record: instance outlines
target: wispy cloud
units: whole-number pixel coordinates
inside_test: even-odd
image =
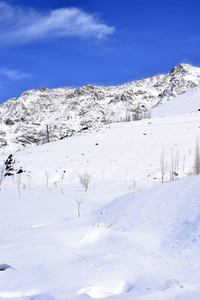
[[[6,43],[26,43],[41,39],[52,38],[65,37],[94,38],[101,39],[109,35],[114,33],[114,27],[108,26],[102,22],[96,14],[90,14],[77,8],[62,8],[43,13],[37,11],[30,8],[26,8],[17,6],[13,6],[4,1],[0,1],[0,41]]]
[[[29,77],[30,75],[26,73],[20,73],[20,72],[16,70],[12,70],[7,68],[0,68],[0,74],[1,74],[9,78],[10,79],[15,80],[19,80],[26,77]]]

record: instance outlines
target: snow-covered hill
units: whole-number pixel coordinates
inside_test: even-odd
[[[97,128],[107,123],[137,119],[142,112],[147,112],[154,106],[165,102],[187,91],[196,86],[200,85],[200,69],[196,67],[186,64],[179,64],[168,73],[164,75],[155,75],[145,79],[126,83],[120,86],[108,86],[110,87],[86,85],[75,89],[66,87],[51,89],[44,88],[39,90],[32,90],[24,92],[17,98],[11,99],[0,105],[0,143],[1,149],[6,152],[23,148],[25,146],[44,143],[48,140],[52,141],[64,138],[72,135],[73,133],[86,130],[90,128]]]
[[[86,299],[127,300],[197,300],[200,296],[200,286],[199,282],[200,272],[199,256],[200,228],[200,176],[194,176],[195,148],[200,133],[199,88],[195,88],[189,92],[153,109],[151,119],[143,119],[136,122],[127,122],[105,125],[97,131],[87,132],[54,142],[32,147],[13,153],[9,158],[7,152],[0,155],[0,208],[1,212],[0,231],[0,269],[6,269],[1,272],[0,291],[0,299],[25,300],[82,300]],[[86,178],[89,177],[87,193],[79,178]]]

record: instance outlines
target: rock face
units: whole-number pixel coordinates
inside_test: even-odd
[[[37,90],[31,90],[24,92],[17,98],[11,99],[0,105],[0,147],[5,151],[10,149],[15,150],[35,144],[41,144],[47,142],[48,140],[52,141],[70,136],[74,133],[80,131],[98,127],[104,124],[112,122],[133,120],[138,118],[142,112],[148,112],[153,106],[161,104],[179,95],[200,84],[200,68],[185,64],[179,64],[173,68],[170,72],[164,75],[154,75],[148,78],[136,81],[129,82],[119,86],[98,86],[88,85],[77,88],[64,87],[53,89],[49,89],[45,88]]]

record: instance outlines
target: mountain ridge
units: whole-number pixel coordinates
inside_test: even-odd
[[[3,150],[13,149],[17,150],[31,145],[47,143],[47,127],[49,134],[49,140],[53,141],[67,137],[84,130],[97,128],[107,123],[122,121],[129,121],[140,118],[144,112],[148,113],[152,107],[162,104],[179,95],[184,93],[194,87],[200,85],[200,68],[187,64],[179,64],[166,74],[158,74],[139,80],[128,82],[124,84],[116,86],[97,86],[88,84],[77,88],[63,87],[51,89],[43,88],[36,90],[29,90],[22,93],[16,98],[12,98],[0,105],[0,145]]]

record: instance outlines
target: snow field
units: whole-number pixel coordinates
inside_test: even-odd
[[[174,104],[175,115],[168,115],[168,108],[162,110],[161,115],[140,121],[107,125],[97,132],[89,133],[40,146],[28,148],[13,154],[15,171],[21,168],[26,172],[3,178],[0,193],[0,209],[1,213],[0,232],[0,264],[6,263],[12,267],[0,273],[0,299],[39,300],[63,300],[102,299],[127,300],[137,299],[148,300],[194,300],[200,298],[200,272],[199,253],[200,231],[200,177],[193,174],[195,145],[200,133],[200,112],[190,111],[189,106],[179,114],[179,106],[184,104],[187,98],[183,96],[181,104]],[[87,193],[80,182],[78,174],[92,174]],[[174,178],[179,180],[170,181],[170,174],[172,166],[172,157],[178,175]],[[164,183],[162,183],[161,164],[162,153],[165,168]],[[4,167],[3,163],[9,155],[0,156],[0,170]],[[197,97],[191,96],[191,107]],[[80,201],[80,217],[78,217],[78,201]]]

